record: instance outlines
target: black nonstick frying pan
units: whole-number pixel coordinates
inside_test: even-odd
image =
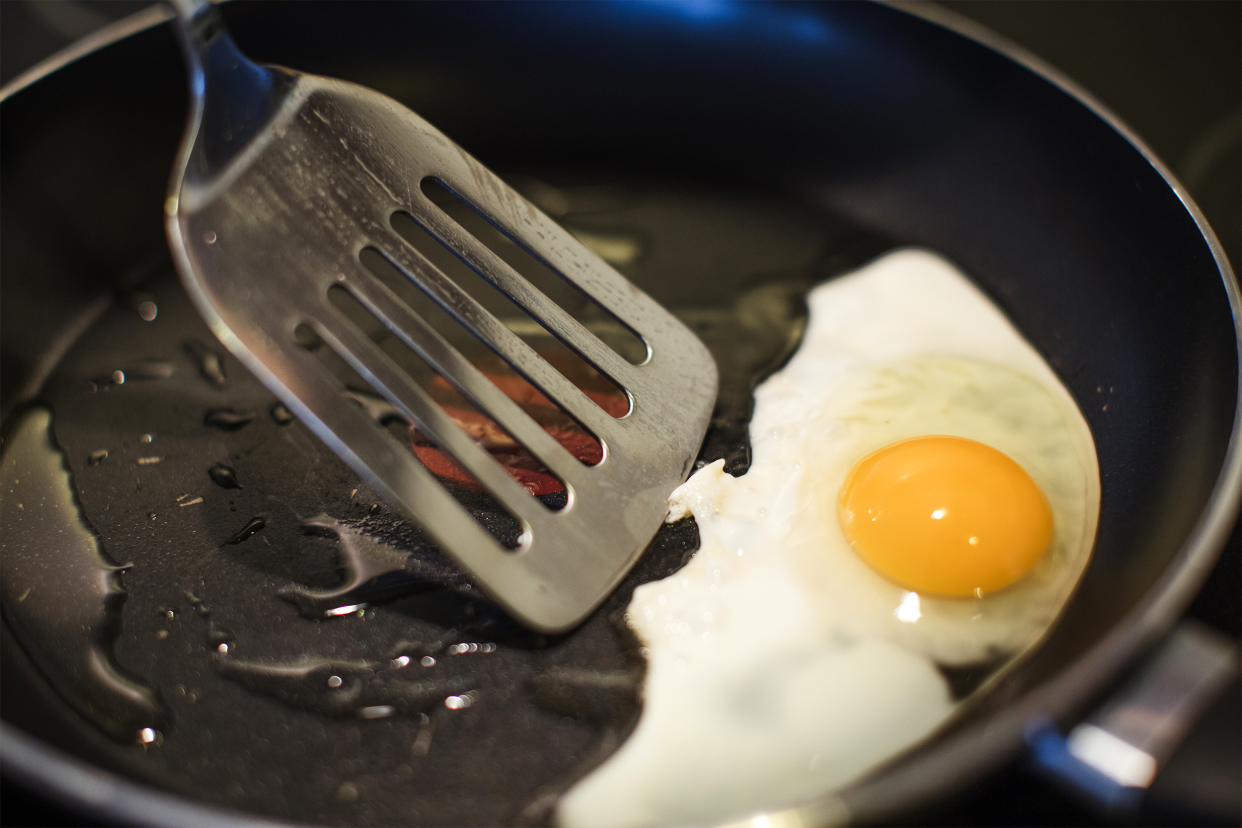
[[[771,194],[833,212],[881,238],[934,248],[958,263],[992,295],[1049,361],[1079,401],[1096,436],[1104,498],[1095,558],[1076,600],[1046,645],[953,732],[811,814],[880,822],[917,807],[979,776],[1023,746],[1024,728],[1033,717],[1072,718],[1174,621],[1205,575],[1232,524],[1237,502],[1238,460],[1231,449],[1237,416],[1237,296],[1224,254],[1189,199],[1134,137],[1063,85],[920,15],[873,5],[739,6],[699,3],[658,5],[432,6],[239,5],[225,10],[240,45],[253,56],[378,88],[421,113],[496,169],[603,168]],[[183,79],[169,33],[157,28],[108,46],[5,101],[3,115],[4,413],[33,393],[68,345],[73,323],[105,284],[127,292],[161,246],[157,206],[183,120]],[[135,788],[108,806],[130,819],[191,821],[190,805]],[[76,746],[54,723],[15,716],[12,723],[63,750]],[[28,772],[52,778],[65,770],[44,754],[30,753]]]

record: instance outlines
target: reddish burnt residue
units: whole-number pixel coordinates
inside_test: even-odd
[[[489,418],[480,413],[447,380],[437,377],[426,389],[463,430],[485,449],[533,496],[562,492],[566,487],[544,466]],[[604,458],[602,448],[597,440],[497,357],[488,355],[473,361],[503,393],[519,405],[538,424],[580,461],[594,466]],[[618,418],[628,412],[629,402],[623,392],[601,375],[577,359],[561,358],[554,354],[540,354],[608,414]],[[478,482],[458,466],[415,428],[411,427],[411,443],[416,456],[437,476],[475,490],[481,489]]]

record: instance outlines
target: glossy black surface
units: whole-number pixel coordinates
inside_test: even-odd
[[[120,578],[129,565],[110,559],[83,514],[68,459],[53,436],[51,411],[33,405],[11,418],[4,435],[5,461],[0,483],[6,496],[1,510],[4,528],[2,582],[4,621],[38,662],[39,671],[54,683],[74,709],[119,741],[130,742],[142,728],[161,726],[168,717],[156,693],[118,664],[113,649],[122,627],[122,611],[127,595]]]

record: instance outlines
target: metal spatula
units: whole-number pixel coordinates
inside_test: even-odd
[[[206,0],[177,0],[177,9],[193,95],[188,127],[165,205],[166,229],[174,259],[188,293],[220,341],[361,476],[421,525],[514,617],[538,631],[557,632],[572,628],[603,600],[635,562],[664,518],[668,493],[687,477],[709,422],[718,384],[710,353],[686,327],[422,118],[379,93],[349,83],[253,64],[239,52]],[[555,513],[534,499],[367,336],[345,318],[327,298],[332,287],[341,287],[565,483],[569,505]],[[582,464],[359,261],[367,247],[376,251],[603,444],[604,460],[594,467]],[[461,506],[411,452],[345,396],[344,386],[295,340],[295,329],[307,324],[381,395],[469,473],[523,528],[518,549],[506,549]],[[390,219],[398,210],[408,215],[591,365],[626,391],[633,405],[628,415],[615,419],[394,231]],[[438,181],[644,339],[649,359],[637,366],[622,358],[434,205],[419,187],[428,176]]]

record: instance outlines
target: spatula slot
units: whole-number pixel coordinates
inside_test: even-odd
[[[611,406],[603,409],[612,416],[621,417],[629,412],[628,398],[622,387],[550,331],[537,316],[528,312],[463,260],[452,247],[443,243],[406,213],[399,212],[392,215],[392,226],[404,240],[460,289],[480,304],[570,381],[598,403],[597,393],[611,399],[628,399],[625,407]],[[489,346],[503,354],[497,343],[488,341]]]
[[[455,425],[488,454],[529,494],[550,510],[558,511],[568,504],[567,485],[514,433],[538,428],[547,432],[567,451],[586,464],[598,463],[603,451],[599,443],[544,399],[517,401],[521,411],[510,413],[523,420],[516,428],[506,428],[472,399],[467,391],[440,373],[398,335],[392,334],[385,325],[344,288],[334,287],[328,293],[330,303],[368,336],[395,365],[430,398]],[[409,427],[404,439],[420,460],[437,476],[471,489],[481,490],[484,485],[460,464],[452,459],[431,435],[408,423],[403,415],[393,407],[393,414]],[[350,393],[351,398],[369,408],[375,404]],[[387,412],[380,407],[377,418],[382,420]]]
[[[498,256],[541,293],[556,304],[622,358],[634,365],[643,364],[649,357],[649,345],[640,335],[547,262],[541,259],[522,242],[520,233],[516,233],[435,177],[425,177],[419,186],[430,201],[476,240]]]
[[[543,393],[496,354],[473,332],[448,313],[414,281],[376,250],[367,247],[360,254],[360,259],[367,269],[401,301],[403,305],[434,330],[483,373],[485,377],[507,397],[526,409],[544,429],[553,434],[573,435],[574,456],[585,465],[596,465],[605,457],[606,450],[591,428],[582,423],[552,397]],[[629,398],[613,384],[581,360],[566,356],[565,349],[548,351],[543,349],[554,339],[544,335],[529,343],[534,351],[606,413],[616,418],[629,410]],[[470,388],[456,387],[468,397],[475,397]]]
[[[402,408],[371,385],[353,365],[357,355],[340,346],[327,331],[322,338],[308,325],[299,325],[295,336],[332,377],[341,395],[360,410],[392,443],[392,451],[427,470],[455,500],[506,550],[517,551],[529,540],[529,527],[514,513],[520,513],[532,498],[504,473],[497,463],[476,447],[474,469],[484,476],[499,474],[509,486],[510,501],[515,490],[520,501],[517,509],[509,508],[490,492],[470,469],[437,443],[424,437],[421,442],[426,449],[419,451],[413,438],[415,428]],[[562,508],[567,498],[564,491],[557,496],[538,498],[546,509]],[[439,410],[439,417],[452,428],[458,428],[446,414]],[[369,342],[374,342],[358,328],[357,333]],[[434,417],[438,408],[434,402],[429,402]],[[479,466],[479,455],[488,466]]]

